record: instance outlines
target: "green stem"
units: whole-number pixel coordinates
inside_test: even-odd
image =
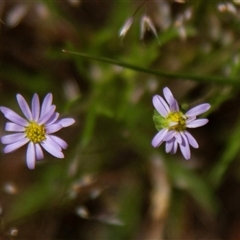
[[[231,85],[236,86],[240,86],[240,78],[214,76],[194,75],[190,74],[178,73],[173,73],[152,69],[141,67],[114,59],[103,57],[91,56],[87,54],[83,53],[64,50],[61,50],[65,53],[68,53],[81,56],[82,57],[91,59],[99,61],[116,65],[123,67],[140,72],[148,73],[151,74],[162,77],[177,79],[182,79],[196,81],[201,82],[205,82],[209,83],[210,82],[216,84]]]

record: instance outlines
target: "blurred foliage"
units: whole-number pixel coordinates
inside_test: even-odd
[[[37,162],[35,170],[29,171],[25,165],[25,147],[9,154],[1,154],[1,194],[0,203],[1,225],[1,239],[81,239],[85,240],[170,239],[240,239],[240,209],[239,204],[240,196],[239,139],[240,133],[239,110],[238,106],[240,83],[239,1],[171,1],[167,0],[125,1],[120,0],[110,1],[72,0],[58,1],[0,1],[0,100],[0,104],[20,113],[15,96],[20,92],[29,102],[36,91],[42,98],[49,92],[53,93],[53,100],[62,116],[71,116],[77,121],[74,125],[61,131],[59,135],[68,142],[69,146],[62,161],[47,154],[44,160]],[[212,107],[206,115],[210,122],[202,128],[191,131],[200,145],[199,150],[192,149],[192,159],[186,162],[179,152],[175,155],[166,154],[163,146],[153,150],[150,142],[156,132],[152,118],[154,109],[151,102],[153,94],[162,95],[163,86],[169,86],[184,110],[200,103],[209,102]],[[5,135],[4,129],[5,121],[2,115],[0,121],[1,129],[0,136]],[[126,22],[130,17],[133,21],[126,28]],[[122,29],[124,36],[119,36]]]

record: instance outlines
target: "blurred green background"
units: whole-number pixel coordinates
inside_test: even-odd
[[[66,239],[99,240],[218,239],[240,239],[240,169],[239,165],[240,139],[240,91],[240,52],[240,5],[239,1],[181,1],[85,0],[15,1],[1,0],[0,6],[0,104],[20,113],[15,94],[20,93],[30,102],[34,93],[38,93],[42,100],[48,92],[53,93],[53,101],[62,117],[72,117],[77,121],[74,125],[56,134],[68,142],[69,146],[64,152],[65,159],[56,159],[45,152],[45,160],[37,162],[35,171],[28,170],[25,163],[26,146],[5,156],[1,145],[0,178],[0,239]],[[205,116],[210,119],[208,124],[191,132],[200,145],[200,149],[192,149],[192,160],[186,161],[179,152],[175,155],[165,154],[164,146],[154,149],[150,143],[157,131],[152,120],[153,113],[152,98],[155,94],[162,95],[163,86],[168,86],[184,110],[206,101],[213,105]],[[152,27],[149,32],[140,25],[144,16],[148,17]],[[0,136],[5,135],[4,126],[6,121],[1,113],[0,122]],[[132,16],[133,22],[128,30],[124,24]],[[123,36],[119,36],[121,29],[125,31]]]

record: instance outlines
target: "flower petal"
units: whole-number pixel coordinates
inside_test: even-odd
[[[28,124],[28,122],[16,113],[10,109],[5,107],[0,107],[1,112],[3,113],[6,118],[15,123],[22,126],[27,126]]]
[[[194,107],[187,111],[185,115],[189,117],[193,116],[197,116],[209,110],[211,106],[210,104],[206,103],[202,104],[201,104],[195,107]]]
[[[56,108],[56,107],[57,106],[53,105],[51,106],[50,106],[43,116],[40,116],[40,118],[38,122],[38,124],[45,124],[52,116],[53,115]]]
[[[57,148],[55,147],[56,143],[53,145],[52,143],[53,141],[51,140],[50,142],[49,139],[50,138],[47,139],[43,142],[41,144],[42,147],[48,152],[52,155],[58,158],[64,158],[64,157],[63,153],[58,149],[61,147]]]
[[[195,128],[200,127],[208,123],[209,120],[207,119],[198,119],[193,121],[192,121],[188,123],[188,121],[186,124],[187,128]]]
[[[35,145],[35,149],[36,159],[39,160],[43,159],[44,157],[44,155],[41,147],[40,144],[33,144]]]
[[[182,137],[180,133],[179,132],[175,135],[176,141],[177,143],[182,144]]]
[[[174,99],[173,99],[170,106],[170,110],[173,111],[178,112],[179,111],[179,107],[178,102]]]
[[[165,87],[163,90],[164,96],[168,103],[170,107],[170,110],[173,111],[179,111],[179,106],[177,102],[172,93],[168,87]]]
[[[177,133],[176,131],[172,130],[170,131],[168,131],[168,132],[165,136],[163,140],[164,141],[168,141],[172,139]]]
[[[53,125],[46,126],[46,133],[49,134],[59,131],[61,128],[62,130],[62,125],[60,124],[51,124]]]
[[[173,142],[173,147],[171,152],[169,153],[175,154],[177,151],[178,146],[178,142],[176,141]]]
[[[186,123],[189,123],[193,121],[198,117],[195,116],[186,116],[187,118]]]
[[[40,107],[39,98],[37,94],[35,93],[32,99],[32,107],[31,105],[32,109],[32,116],[33,120],[37,122],[39,118],[40,111]]]
[[[4,153],[8,153],[13,151],[21,147],[26,144],[29,140],[28,138],[24,138],[14,143],[7,145],[6,146],[4,149]]]
[[[17,134],[12,134],[4,136],[1,138],[1,142],[4,144],[11,144],[16,142],[24,138],[25,136],[25,134],[23,133],[15,133]]]
[[[165,147],[165,149],[166,153],[170,153],[172,150],[174,145],[174,141],[172,138],[171,140],[166,142]]]
[[[32,120],[32,114],[30,109],[29,106],[26,101],[22,96],[23,95],[17,94],[16,97],[20,108],[25,116],[28,120]]]
[[[48,126],[46,125],[50,125],[54,123],[55,123],[59,116],[59,113],[55,112],[48,121],[46,121],[45,125]]]
[[[68,146],[68,144],[62,139],[56,136],[52,135],[49,136],[49,137],[58,144],[61,148],[66,149]]]
[[[166,117],[170,111],[169,107],[165,101],[161,96],[157,95],[155,95],[152,100],[153,104],[155,108],[159,113],[160,114],[164,117]]]
[[[42,142],[46,142],[46,144],[51,145],[55,148],[60,151],[62,151],[62,149],[60,145],[54,141],[53,142],[52,137],[51,139],[49,135],[47,135],[46,138],[46,140]]]
[[[183,140],[182,144],[179,144],[181,152],[182,152],[182,154],[186,160],[189,160],[191,156],[190,148],[189,145],[188,140],[184,133],[182,131],[181,134]]]
[[[35,167],[35,161],[36,157],[34,144],[33,142],[29,142],[27,150],[26,159],[26,163],[29,169],[34,169]]]
[[[5,130],[8,131],[20,132],[24,132],[25,131],[25,127],[19,125],[11,122],[7,122],[5,126]]]
[[[160,146],[163,141],[163,139],[168,132],[168,129],[164,129],[166,128],[163,129],[156,134],[152,141],[152,146],[155,148],[159,146]]]
[[[51,93],[48,93],[45,97],[42,104],[40,118],[46,114],[47,111],[48,113],[50,106],[51,108],[52,102],[53,97]]]
[[[169,104],[171,103],[167,100],[173,99],[171,98],[175,98],[174,97],[171,91],[168,87],[164,87],[163,89],[163,93],[165,98],[168,102]]]
[[[62,125],[62,127],[67,127],[75,123],[75,120],[72,118],[63,118],[65,119],[60,119],[57,123]]]
[[[198,148],[199,146],[196,140],[195,139],[189,132],[185,131],[184,133],[187,138],[190,145],[194,148]]]

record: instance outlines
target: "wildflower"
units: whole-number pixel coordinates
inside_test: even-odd
[[[187,111],[185,114],[180,111],[179,108],[178,102],[176,101],[169,88],[165,87],[163,90],[164,98],[165,96],[166,102],[160,95],[155,95],[153,98],[153,104],[156,110],[153,117],[156,127],[159,132],[155,136],[152,141],[152,146],[156,148],[166,141],[165,152],[175,154],[179,145],[181,151],[185,159],[188,160],[191,158],[190,145],[194,148],[198,148],[199,146],[197,142],[193,136],[185,129],[190,128],[195,128],[200,127],[208,123],[208,119],[196,119],[198,115],[199,115],[205,112],[210,109],[210,104],[207,103],[201,104]]]
[[[7,119],[11,121],[6,123],[5,130],[12,132],[17,132],[12,134],[1,137],[1,142],[6,145],[4,149],[4,153],[8,153],[13,151],[28,143],[26,158],[26,163],[29,169],[35,169],[35,159],[39,160],[44,158],[44,155],[42,149],[43,148],[52,155],[58,158],[63,158],[64,156],[61,149],[66,149],[68,145],[65,141],[58,137],[51,134],[60,130],[61,128],[70,126],[76,121],[71,118],[65,118],[58,120],[59,113],[55,112],[56,106],[52,104],[52,94],[48,93],[44,99],[41,108],[40,105],[38,94],[34,94],[31,105],[31,109],[24,98],[19,94],[16,96],[19,106],[23,113],[26,118],[26,120],[19,115],[10,109],[6,107],[1,106],[0,110],[4,115]]]

